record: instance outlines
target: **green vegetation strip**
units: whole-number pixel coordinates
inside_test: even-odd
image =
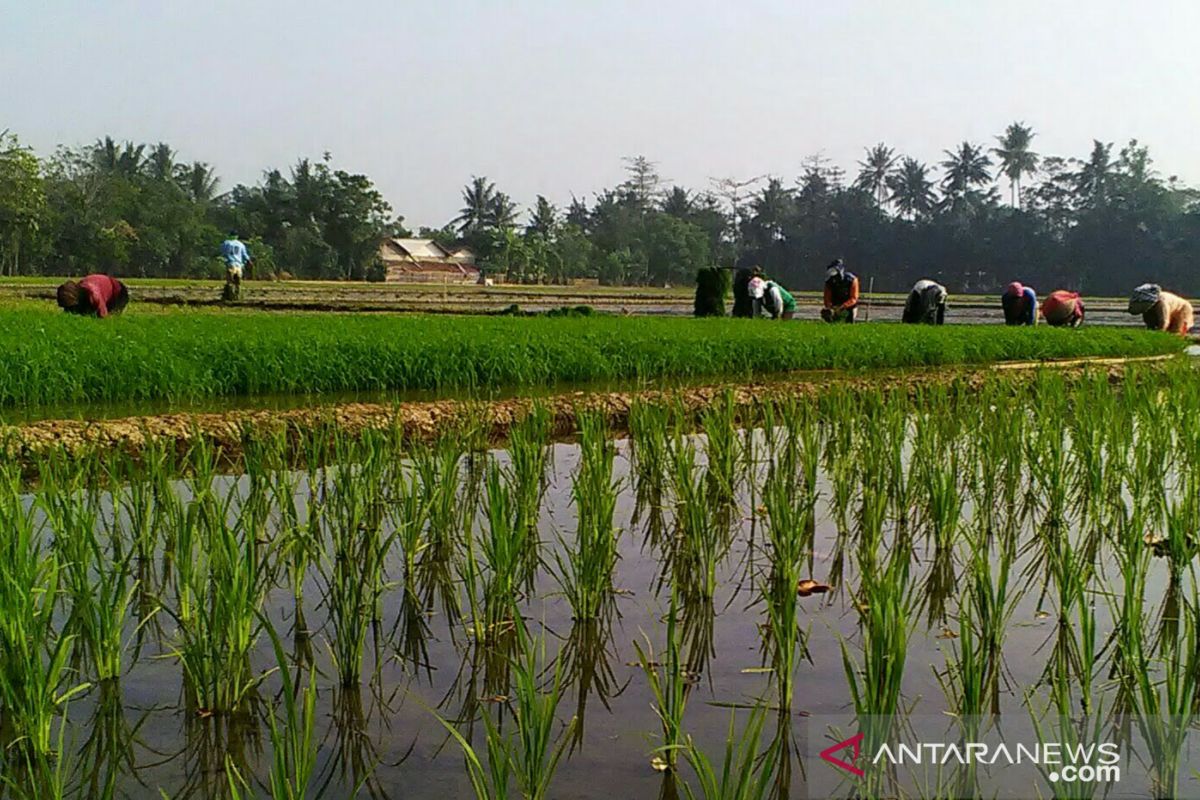
[[[374,390],[477,390],[497,387],[613,380],[725,376],[743,378],[788,370],[887,368],[1098,356],[1145,356],[1180,351],[1184,340],[1138,329],[1086,328],[1079,330],[1027,329],[986,326],[909,327],[892,324],[828,326],[819,323],[604,317],[576,319],[410,316],[225,314],[221,313],[131,314],[102,321],[21,308],[0,313],[0,405],[152,399],[193,399],[226,395]]]

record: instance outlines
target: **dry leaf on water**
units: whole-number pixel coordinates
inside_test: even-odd
[[[651,759],[650,764],[653,769],[658,772],[667,772],[670,768],[670,766],[663,758],[656,756]]]
[[[807,597],[814,594],[823,594],[831,591],[832,587],[827,584],[821,583],[812,579],[801,579],[797,585],[797,593],[802,597]]]

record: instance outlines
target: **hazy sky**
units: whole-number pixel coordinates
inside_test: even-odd
[[[527,208],[541,192],[560,204],[620,181],[623,155],[643,153],[659,163],[663,177],[703,189],[712,176],[798,175],[803,157],[818,151],[851,171],[865,146],[881,141],[929,162],[963,138],[989,142],[1011,121],[1024,120],[1039,132],[1034,148],[1044,153],[1085,156],[1094,137],[1120,143],[1134,136],[1148,144],[1160,170],[1200,185],[1200,86],[1200,3],[1115,0],[916,0],[768,1],[644,0],[504,2],[433,0],[427,2],[214,0],[203,2],[0,0],[0,122],[44,154],[59,143],[85,144],[108,132],[121,139],[170,142],[184,159],[211,161],[222,177],[222,188],[257,180],[262,169],[331,150],[337,166],[369,174],[410,225],[442,224],[457,212],[460,187],[474,174],[487,175]]]

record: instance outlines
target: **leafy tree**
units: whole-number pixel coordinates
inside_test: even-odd
[[[44,229],[49,215],[44,184],[38,159],[31,151],[22,147],[15,136],[0,131],[0,274],[15,275],[26,270],[45,248]]]

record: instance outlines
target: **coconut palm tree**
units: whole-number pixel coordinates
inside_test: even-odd
[[[889,194],[887,182],[899,158],[893,148],[887,147],[884,143],[880,143],[866,150],[866,156],[864,160],[858,162],[860,170],[856,181],[856,185],[872,194],[881,207],[885,206]]]
[[[974,188],[986,184],[993,179],[989,170],[992,164],[982,145],[963,141],[955,151],[948,150],[944,151],[947,158],[939,164],[945,171],[942,181],[942,189],[945,196],[952,200],[961,197]]]
[[[175,169],[175,179],[193,201],[201,203],[208,203],[216,196],[216,192],[219,182],[214,169],[206,163],[197,161],[189,165],[178,165]]]
[[[914,158],[904,157],[897,168],[887,177],[887,186],[890,192],[888,201],[896,205],[901,214],[911,219],[916,219],[931,213],[936,203],[933,184],[930,179],[928,166]]]
[[[519,208],[509,195],[503,192],[496,192],[485,218],[486,225],[499,230],[510,230],[516,225]]]
[[[543,196],[538,194],[536,204],[531,215],[529,223],[526,228],[526,233],[540,236],[544,239],[550,239],[558,225],[558,209]]]
[[[157,180],[164,181],[170,180],[174,177],[175,169],[175,153],[170,146],[165,143],[160,142],[152,148],[146,160],[146,166],[150,176]]]
[[[1007,177],[1010,183],[1011,201],[1014,208],[1020,208],[1020,185],[1022,177],[1036,173],[1040,159],[1039,155],[1029,149],[1036,134],[1031,127],[1021,122],[1014,122],[1008,126],[1004,135],[996,137],[999,145],[990,151],[1000,160],[1000,173]]]
[[[473,176],[471,181],[462,191],[463,207],[452,223],[459,226],[460,235],[466,235],[487,226],[496,203],[497,193],[494,183],[481,176]]]

